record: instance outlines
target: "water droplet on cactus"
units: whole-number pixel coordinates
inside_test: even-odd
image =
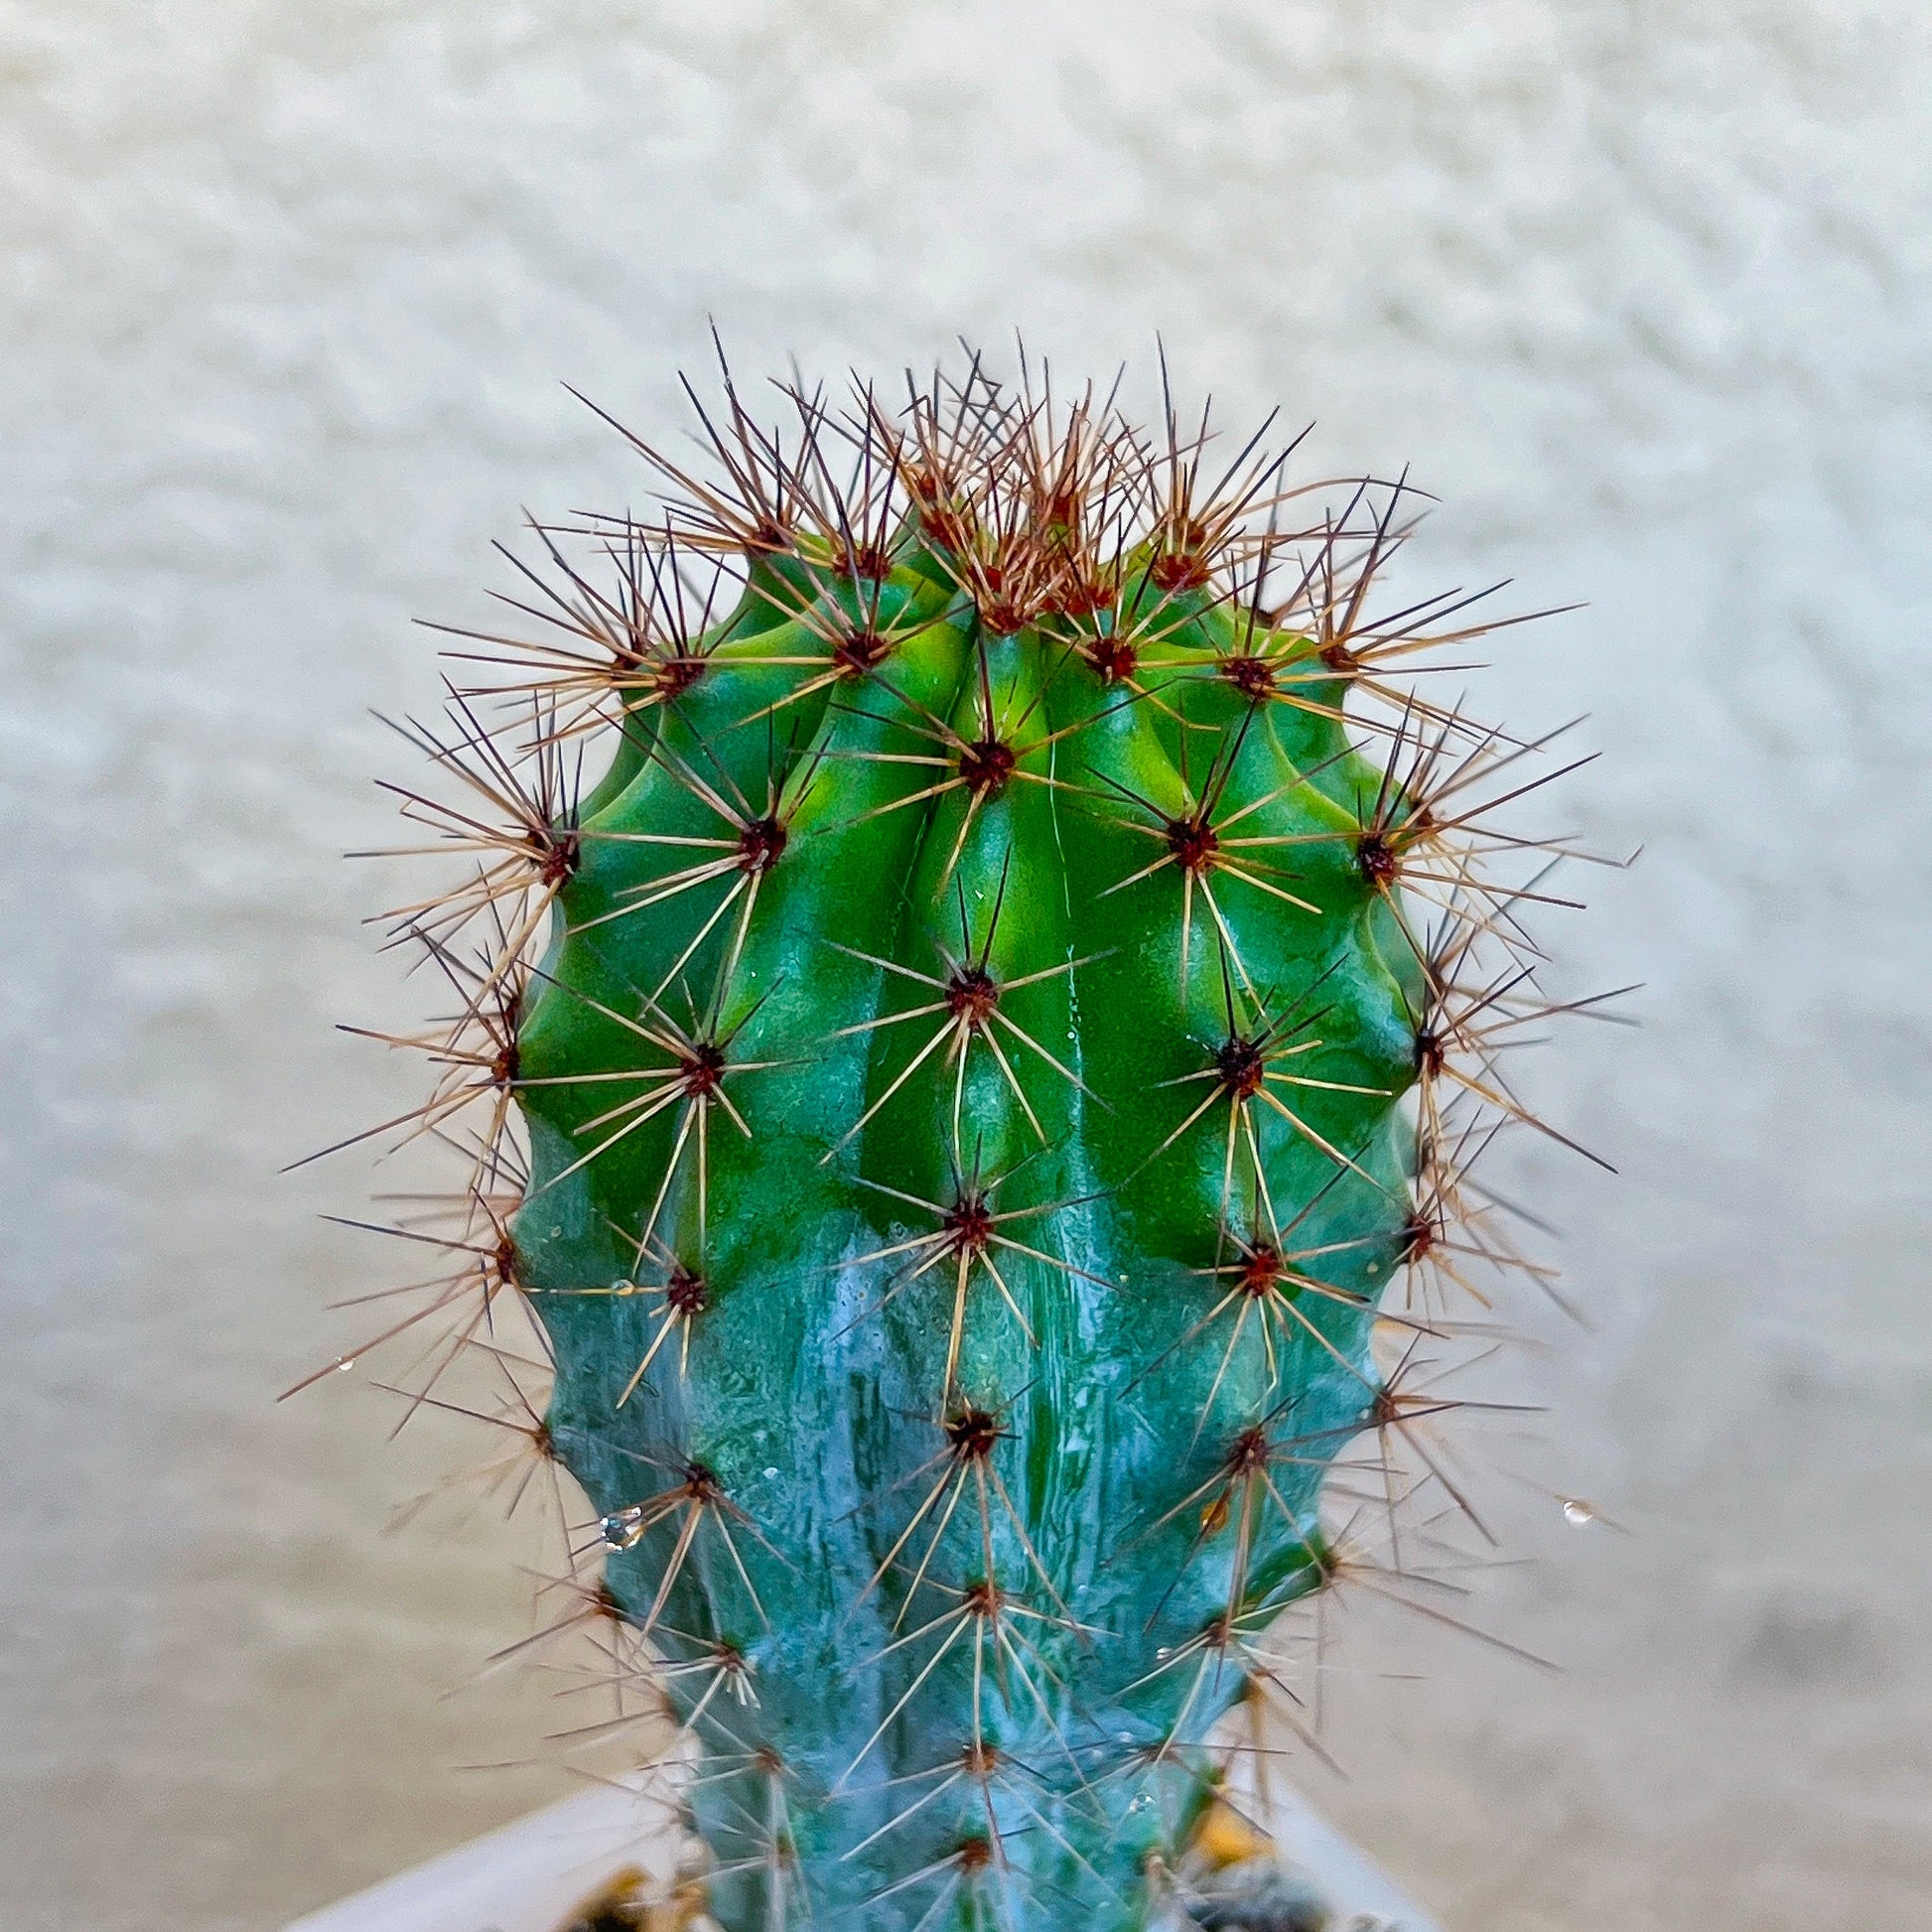
[[[348,1373],[355,1365],[356,1357],[351,1355],[339,1358],[335,1365],[337,1372]]]
[[[642,1507],[637,1504],[602,1517],[599,1526],[601,1537],[606,1546],[618,1552],[624,1552],[634,1548],[642,1539],[644,1532]]]
[[[1591,1504],[1580,1498],[1563,1498],[1562,1503],[1563,1514],[1567,1522],[1576,1527],[1586,1526],[1596,1520],[1597,1513]]]

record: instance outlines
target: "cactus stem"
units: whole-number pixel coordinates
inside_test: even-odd
[[[968,1403],[955,1407],[942,1424],[944,1448],[904,1481],[908,1484],[936,1467],[940,1472],[912,1513],[903,1530],[880,1562],[853,1608],[864,1603],[894,1570],[922,1523],[926,1525],[926,1541],[893,1627],[898,1629],[924,1582],[970,1481],[977,1506],[981,1562],[989,1574],[995,1569],[993,1502],[997,1498],[1004,1525],[1020,1547],[1034,1575],[1060,1615],[1071,1624],[1071,1614],[1026,1529],[1025,1520],[993,1459],[999,1444],[1015,1440],[1015,1432],[1000,1425],[1012,1402],[992,1412]]]
[[[1606,999],[1545,1000],[1527,924],[1570,841],[1518,837],[1504,817],[1539,792],[1553,737],[1512,739],[1417,693],[1415,675],[1490,629],[1474,596],[1381,601],[1374,582],[1414,529],[1422,491],[1364,478],[1339,506],[1301,511],[1270,419],[1228,455],[1172,398],[1149,436],[1092,387],[1059,397],[1044,365],[908,384],[908,412],[790,381],[776,428],[756,420],[720,357],[725,401],[700,418],[708,478],[632,439],[667,493],[661,512],[538,525],[505,621],[448,632],[447,726],[400,726],[443,781],[395,793],[425,852],[461,862],[453,889],[381,915],[455,1001],[420,1033],[363,1032],[432,1068],[430,1098],[370,1134],[461,1156],[461,1189],[396,1199],[389,1233],[440,1257],[365,1345],[428,1338],[390,1391],[495,1429],[484,1484],[511,1506],[564,1465],[588,1494],[595,1538],[557,1514],[569,1561],[534,1634],[487,1666],[568,1645],[600,1707],[556,1738],[572,1754],[650,1726],[652,1749],[692,1747],[691,1817],[709,1845],[708,1911],[733,1932],[815,1916],[889,1932],[1038,1932],[1051,1923],[1145,1932],[1199,1904],[1192,1838],[1231,1753],[1211,1728],[1244,1698],[1317,1751],[1330,1602],[1382,1595],[1458,1629],[1458,1577],[1415,1563],[1446,1516],[1494,1541],[1435,1430],[1461,1402],[1445,1378],[1501,1333],[1487,1318],[1491,1269],[1556,1289],[1517,1244],[1518,1209],[1471,1173],[1497,1131],[1543,1124],[1516,1091],[1514,1051]],[[1282,1612],[1311,1606],[1313,1708],[1298,1704]],[[501,1346],[502,1311],[526,1313],[545,1363]],[[601,724],[610,762],[585,794],[584,756]],[[609,573],[567,559],[567,536],[601,550]]]
[[[1031,1345],[1035,1340],[1034,1329],[994,1257],[993,1249],[1030,1259],[1074,1279],[1111,1291],[1114,1284],[1064,1259],[1018,1240],[1001,1230],[1019,1222],[1051,1216],[1096,1197],[1090,1196],[993,1212],[992,1197],[1015,1171],[982,1181],[976,1170],[962,1175],[955,1160],[953,1199],[946,1203],[934,1202],[864,1176],[853,1176],[864,1187],[932,1215],[939,1224],[935,1230],[881,1247],[842,1265],[854,1269],[904,1258],[883,1294],[851,1326],[882,1313],[898,1296],[950,1260],[953,1264],[954,1292],[942,1391],[951,1393],[963,1338],[969,1290],[976,1268],[988,1275]]]
[[[769,1550],[748,1513],[728,1497],[715,1472],[703,1462],[689,1461],[673,1471],[677,1480],[652,1496],[606,1515],[600,1522],[598,1539],[586,1547],[586,1552],[600,1547],[624,1552],[635,1549],[660,1528],[675,1521],[676,1529],[655,1595],[646,1614],[634,1624],[640,1637],[647,1639],[657,1626],[671,1592],[701,1531],[707,1524],[724,1548],[761,1625],[769,1621],[732,1533],[734,1524]]]
[[[993,1030],[997,1026],[1098,1106],[1109,1107],[1082,1079],[1000,1009],[1002,995],[1071,975],[1111,953],[1088,954],[1001,982],[988,969],[1006,899],[1012,855],[1009,849],[984,934],[976,947],[972,941],[963,886],[955,875],[961,941],[958,957],[933,940],[933,949],[947,973],[943,980],[885,957],[829,940],[823,942],[833,949],[935,992],[940,998],[835,1030],[828,1039],[861,1035],[910,1020],[943,1016],[931,1036],[847,1134],[822,1157],[827,1163],[877,1115],[943,1041],[950,1041],[940,1064],[953,1072],[953,1137],[957,1146],[962,1132],[962,1109],[970,1046],[977,1040],[989,1050],[1041,1148],[1048,1137]]]

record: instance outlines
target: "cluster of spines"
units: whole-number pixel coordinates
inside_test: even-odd
[[[545,1079],[521,1065],[522,1031],[536,996],[555,990],[560,901],[590,856],[597,811],[651,765],[710,814],[706,832],[620,835],[681,845],[679,866],[588,925],[713,889],[719,900],[656,988],[633,987],[634,1013],[575,988],[569,996],[654,1056],[587,1123],[589,1146],[539,1183],[551,1188],[663,1112],[676,1122],[670,1160],[634,1230],[629,1274],[561,1292],[614,1298],[649,1311],[620,1408],[660,1356],[685,1353],[710,1292],[667,1229],[673,1182],[694,1195],[701,1250],[710,1213],[707,1147],[714,1124],[750,1136],[732,1080],[777,1063],[733,1054],[758,1010],[725,1004],[760,894],[822,772],[799,746],[801,709],[903,699],[889,669],[914,639],[964,607],[978,634],[973,700],[959,718],[899,704],[924,752],[893,755],[914,777],[882,811],[947,800],[955,822],[938,886],[957,888],[959,941],[925,972],[825,935],[825,943],[914,987],[930,1035],[851,1127],[855,1136],[929,1055],[952,1072],[950,1174],[941,1199],[855,1176],[928,1228],[855,1259],[953,1282],[934,1457],[866,1592],[897,1569],[953,1601],[926,1628],[1026,1677],[1044,1668],[1028,1621],[1085,1640],[1002,1482],[995,1450],[1013,1432],[958,1382],[969,1281],[989,1280],[1025,1329],[1028,1317],[998,1270],[1003,1249],[1095,1283],[1089,1272],[1024,1238],[1030,1221],[1083,1204],[1072,1195],[1004,1208],[964,1113],[970,1049],[983,1045],[1039,1145],[1050,1140],[1002,1046],[1033,1054],[1093,1100],[1080,1075],[1005,1013],[991,961],[1000,903],[976,932],[957,874],[982,804],[1029,779],[1146,840],[1147,863],[1108,890],[1171,871],[1182,889],[1177,970],[1218,979],[1224,1027],[1157,1157],[1206,1119],[1226,1148],[1209,1306],[1173,1345],[1224,1326],[1223,1372],[1250,1330],[1267,1350],[1309,1336],[1363,1388],[1347,1429],[1295,1434],[1286,1402],[1243,1425],[1208,1477],[1146,1526],[1193,1520],[1192,1546],[1227,1537],[1233,1553],[1226,1609],[1159,1663],[1194,1679],[1168,1730],[1077,1768],[1082,1785],[1216,1761],[1195,1710],[1219,1712],[1224,1676],[1248,1683],[1307,1736],[1271,1625],[1289,1599],[1343,1580],[1406,1599],[1401,1508],[1432,1492],[1488,1535],[1424,1427],[1459,1403],[1439,1388],[1457,1296],[1486,1305],[1483,1275],[1503,1268],[1544,1283],[1468,1171],[1504,1125],[1536,1122],[1509,1085],[1501,1056],[1536,1022],[1592,1005],[1545,1000],[1525,920],[1561,848],[1508,834],[1490,814],[1558,774],[1529,764],[1545,748],[1478,728],[1412,675],[1486,629],[1455,597],[1383,612],[1374,592],[1411,527],[1408,483],[1350,485],[1339,510],[1303,518],[1266,424],[1231,461],[1216,461],[1206,419],[1149,442],[1091,390],[1057,407],[1048,384],[1001,388],[975,359],[962,380],[911,387],[900,411],[862,387],[844,404],[790,387],[791,434],[763,429],[727,381],[723,416],[699,415],[716,465],[707,479],[639,444],[667,492],[661,516],[538,530],[545,561],[511,605],[540,630],[464,631],[444,729],[405,728],[452,786],[402,794],[427,851],[466,862],[454,887],[386,916],[450,987],[457,1010],[422,1034],[387,1037],[437,1068],[429,1101],[370,1134],[433,1139],[460,1154],[466,1178],[450,1199],[414,1202],[389,1230],[450,1260],[366,1345],[423,1337],[405,1400],[455,1407],[435,1391],[446,1368],[474,1357],[513,1392],[484,1419],[520,1433],[521,1487],[558,1449],[495,1323],[528,1290],[511,1223],[530,1186],[517,1109]],[[1273,839],[1241,829],[1256,805],[1224,802],[1251,727],[1277,707],[1350,731],[1382,767],[1367,794],[1339,757],[1296,775],[1329,794],[1347,829],[1311,834],[1366,887],[1397,949],[1414,1053],[1413,1151],[1397,1254],[1409,1283],[1392,1367],[1368,1370],[1331,1344],[1304,1299],[1358,1305],[1271,1200],[1255,1114],[1272,1109],[1341,1175],[1363,1169],[1293,1105],[1301,1088],[1311,1007],[1254,981],[1216,894],[1235,881],[1314,916]],[[704,1776],[765,1779],[770,1802],[748,1829],[769,1900],[792,1892],[787,1766],[720,1717],[756,1704],[756,1672],[741,1645],[666,1624],[674,1584],[700,1538],[711,1539],[758,1600],[737,1542],[759,1528],[703,1462],[670,1461],[573,1553],[567,1607],[530,1641],[598,1630],[617,1712],[570,1736],[603,1741],[666,1711],[712,1761]],[[909,1811],[956,1786],[979,1794],[985,1823],[938,1863],[930,1924],[955,1896],[998,1895],[1005,1818],[1057,1835],[1047,1803],[981,1725],[978,1698],[957,1761],[910,1774]],[[772,694],[743,717],[767,744],[761,792],[660,729],[743,639],[787,627],[796,648],[748,659]],[[1054,754],[1116,712],[1156,713],[1179,773],[1178,795],[1154,799],[1099,767],[1070,782]],[[1027,631],[1086,666],[1106,697],[1065,726],[1042,697],[1001,704],[988,648]],[[1286,1468],[1337,1469],[1327,1491],[1387,1522],[1380,1556],[1308,1526],[1284,1495]],[[577,1566],[662,1533],[658,1582],[641,1605],[578,1578]],[[946,1521],[976,1513],[985,1574],[947,1586],[927,1574]],[[1272,1509],[1285,1519],[1299,1558],[1258,1596],[1247,1577],[1257,1526]],[[594,731],[616,727],[616,759],[586,794],[583,750]],[[1017,1543],[1034,1601],[998,1581],[995,1528]],[[690,1000],[683,971],[705,947],[721,961],[708,999]],[[601,567],[572,564],[564,540],[590,536]],[[1369,1464],[1336,1464],[1345,1438],[1374,1445]],[[1078,958],[1036,974],[1072,981]]]

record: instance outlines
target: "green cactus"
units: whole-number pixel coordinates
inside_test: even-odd
[[[1145,438],[1105,405],[1001,388],[978,366],[891,411],[794,392],[795,436],[761,430],[730,391],[710,482],[646,451],[669,494],[662,520],[594,522],[612,578],[570,565],[555,535],[532,601],[550,641],[473,643],[457,655],[516,666],[451,694],[455,736],[417,734],[470,801],[406,806],[475,866],[453,894],[397,915],[464,994],[462,1022],[421,1039],[442,1067],[423,1125],[473,1151],[460,1275],[418,1311],[454,1325],[438,1366],[480,1338],[499,1295],[521,1295],[555,1359],[548,1413],[529,1434],[581,1483],[596,1516],[570,1620],[601,1617],[658,1686],[695,1767],[688,1803],[712,1858],[708,1908],[724,1928],[1149,1928],[1177,1907],[1190,1838],[1227,1760],[1215,1726],[1241,1699],[1285,1692],[1270,1624],[1353,1561],[1323,1517],[1323,1481],[1338,1453],[1417,1419],[1401,1373],[1465,1265],[1513,1258],[1464,1176],[1467,1153],[1519,1109],[1496,1058],[1534,1004],[1518,841],[1485,831],[1482,799],[1517,792],[1523,748],[1414,694],[1395,674],[1445,627],[1447,603],[1373,617],[1366,593],[1405,531],[1406,486],[1359,484],[1335,512],[1307,513],[1274,453],[1211,459],[1206,430]],[[598,726],[615,751],[588,792],[577,782]]]

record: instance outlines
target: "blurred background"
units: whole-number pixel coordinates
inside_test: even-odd
[[[278,1408],[276,1392],[361,1335],[325,1304],[397,1277],[379,1244],[316,1217],[360,1211],[372,1177],[355,1154],[280,1178],[284,1162],[408,1103],[417,1077],[332,1023],[403,1024],[422,1008],[361,919],[398,898],[400,874],[338,856],[396,836],[370,775],[409,767],[368,709],[428,711],[438,667],[417,616],[476,621],[521,515],[639,500],[641,470],[562,379],[657,439],[683,430],[675,370],[704,371],[714,315],[742,375],[926,364],[960,333],[998,346],[1019,326],[1064,376],[1170,350],[1182,386],[1243,430],[1270,405],[1316,425],[1304,475],[1405,465],[1446,502],[1418,543],[1418,576],[1587,609],[1499,638],[1471,702],[1522,732],[1586,712],[1590,764],[1541,816],[1640,865],[1584,878],[1593,909],[1547,928],[1570,993],[1641,979],[1641,1032],[1578,1026],[1524,1077],[1545,1111],[1622,1169],[1614,1181],[1553,1147],[1520,1148],[1508,1178],[1546,1211],[1587,1329],[1552,1321],[1515,1383],[1550,1414],[1494,1433],[1489,1501],[1517,1561],[1470,1580],[1472,1619],[1561,1662],[1551,1675],[1399,1617],[1352,1616],[1334,1656],[1325,1737],[1346,1776],[1304,1763],[1305,1789],[1459,1932],[1864,1932],[1925,1924],[1932,1891],[1932,1333],[1928,1158],[1932,509],[1932,24],[1909,0],[705,0],[62,1],[0,7],[0,221],[7,253],[0,488],[7,945],[0,1536],[0,1890],[8,1932],[256,1932],[558,1794],[543,1687],[503,1676],[442,1696],[529,1623],[531,1529],[440,1503],[391,1536],[384,1520],[479,1447],[431,1422],[386,1445],[394,1403],[346,1375]]]

